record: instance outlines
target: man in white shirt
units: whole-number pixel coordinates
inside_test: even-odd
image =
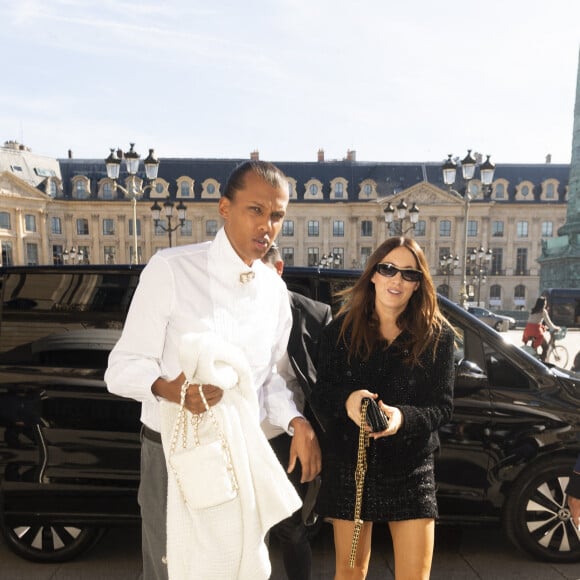
[[[184,333],[211,331],[241,348],[248,357],[260,404],[260,417],[293,434],[288,471],[292,471],[300,460],[303,482],[313,480],[320,471],[320,450],[311,425],[298,411],[282,376],[277,372],[276,364],[284,356],[292,321],[285,285],[273,271],[260,261],[280,231],[289,200],[286,177],[274,165],[260,161],[249,161],[236,168],[230,177],[219,202],[219,210],[224,222],[214,241],[164,250],[153,256],[143,271],[128,314],[122,336],[111,353],[105,378],[109,391],[142,402],[142,436],[141,481],[138,495],[142,517],[143,579],[167,579],[167,569],[165,564],[167,473],[160,435],[160,398],[179,403],[181,386],[186,379],[178,362],[179,339]],[[195,415],[205,410],[197,388],[189,388],[185,400],[185,407]],[[204,385],[204,394],[210,406],[218,404],[224,391],[212,385]]]

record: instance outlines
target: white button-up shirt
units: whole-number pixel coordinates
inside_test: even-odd
[[[189,332],[213,331],[229,342],[238,346],[248,357],[260,403],[260,417],[290,432],[289,421],[300,415],[284,379],[278,372],[277,364],[285,353],[292,321],[286,286],[276,272],[257,259],[249,268],[235,252],[223,228],[218,231],[214,241],[162,250],[153,256],[143,271],[129,310],[121,338],[111,352],[105,378],[108,389],[118,395],[142,402],[141,422],[156,431],[160,431],[159,401],[150,389],[158,376],[172,380],[182,371],[178,361],[178,349],[181,336]],[[255,277],[246,283],[240,282],[240,273],[254,271]]]

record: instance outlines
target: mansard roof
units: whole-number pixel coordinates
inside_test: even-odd
[[[449,189],[443,183],[441,167],[442,162],[372,162],[345,160],[336,161],[294,162],[273,161],[284,173],[295,180],[298,201],[303,201],[306,185],[312,178],[322,182],[322,199],[309,200],[308,203],[359,201],[360,186],[366,179],[375,183],[378,198],[382,198],[394,195],[424,181],[443,189]],[[224,184],[232,170],[246,159],[161,158],[158,176],[169,183],[170,197],[177,197],[177,179],[186,176],[194,180],[193,200],[201,200],[202,183],[210,178]],[[563,202],[570,171],[570,164],[507,164],[497,163],[494,180],[507,180],[506,202],[514,201],[517,186],[523,181],[530,181],[534,186],[535,201],[540,201],[541,184],[548,179],[558,180],[559,201]],[[104,159],[59,159],[64,197],[72,198],[72,178],[80,174],[89,178],[92,196],[96,196],[98,181],[107,177]],[[345,197],[341,199],[330,199],[331,181],[340,177],[346,181]],[[455,187],[459,192],[464,186],[459,169]],[[139,177],[145,178],[144,165],[140,166]],[[126,178],[121,165],[121,180]],[[475,179],[480,177],[477,169]]]

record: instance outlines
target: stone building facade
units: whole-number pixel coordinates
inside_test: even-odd
[[[275,162],[289,177],[291,204],[278,242],[287,265],[303,266],[360,268],[385,237],[402,231],[414,237],[425,250],[438,291],[458,301],[462,279],[464,236],[467,230],[467,275],[471,301],[496,309],[529,309],[540,293],[540,270],[538,260],[548,240],[555,239],[566,218],[569,164],[537,164],[497,164],[491,191],[484,191],[477,173],[469,183],[457,183],[456,191],[449,191],[442,181],[441,162],[398,163],[357,161],[355,151],[349,151],[343,160],[325,160],[322,149],[314,162]],[[62,262],[129,263],[135,261],[132,204],[107,176],[104,159],[51,159],[36,155],[18,143],[8,142],[0,150],[0,238],[3,264],[46,264]],[[242,159],[161,158],[157,180],[146,184],[143,167],[138,174],[139,186],[148,185],[136,202],[138,260],[145,263],[154,252],[169,245],[168,222],[163,220],[155,227],[150,209],[154,202],[184,203],[187,207],[184,225],[172,233],[173,245],[211,240],[221,224],[216,205],[228,175]],[[419,221],[412,229],[408,216],[387,225],[385,209],[398,206],[402,202],[419,207]],[[472,197],[467,218],[464,196],[468,187]],[[443,257],[457,257],[450,267],[442,265]],[[121,173],[119,183],[123,185],[128,175]]]

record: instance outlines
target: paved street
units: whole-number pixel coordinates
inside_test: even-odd
[[[551,564],[534,561],[512,548],[501,529],[494,527],[465,527],[461,528],[441,526],[437,530],[435,558],[431,578],[435,580],[470,580],[474,579],[495,580],[527,579],[550,580],[576,580],[580,578],[580,564]],[[81,559],[69,563],[49,565],[34,564],[20,559],[7,550],[4,544],[0,542],[0,579],[10,580],[138,580],[140,576],[139,530],[135,528],[111,530],[91,552]],[[376,527],[373,545],[373,555],[368,580],[392,580],[392,555],[386,527]],[[329,525],[325,525],[318,536],[313,540],[314,559],[313,580],[332,580],[334,567],[332,542]],[[278,549],[274,544],[272,548],[273,569],[272,580],[285,580]]]

